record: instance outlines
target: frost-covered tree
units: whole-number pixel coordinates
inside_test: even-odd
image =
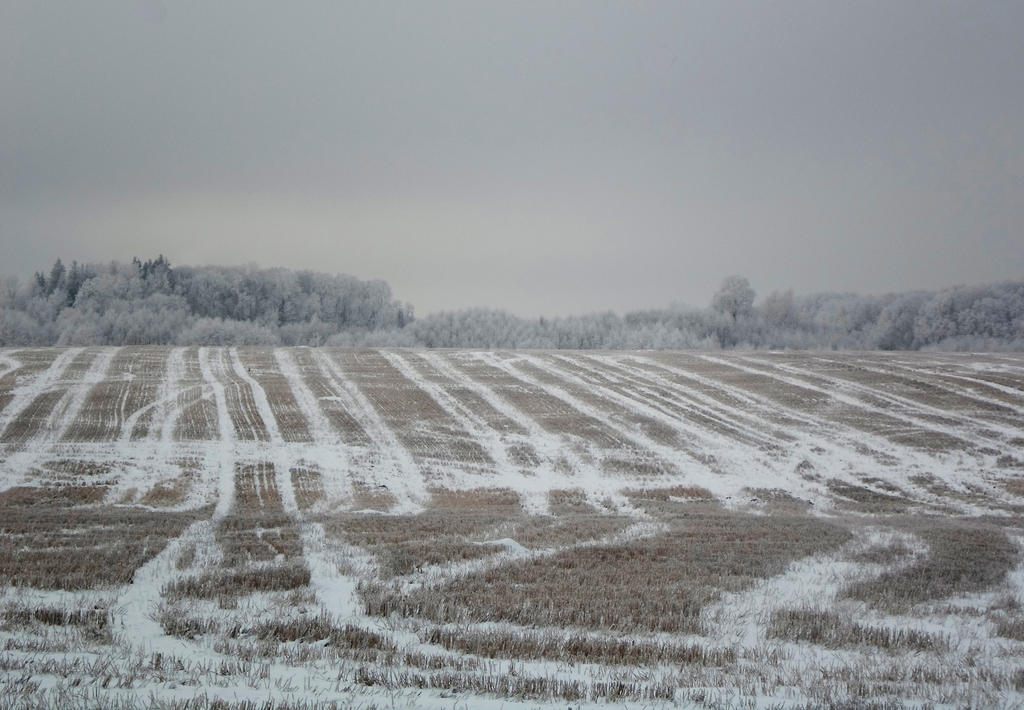
[[[727,316],[734,322],[754,314],[753,306],[756,295],[748,280],[741,276],[735,275],[725,278],[712,299],[712,309]]]
[[[13,278],[0,282],[0,345],[105,344],[255,344],[512,348],[718,348],[723,347],[1024,349],[1024,282],[875,296],[773,292],[755,309],[753,289],[745,278],[736,276],[725,279],[706,310],[677,306],[618,314],[606,313],[560,318],[524,319],[502,311],[475,309],[434,314],[416,320],[412,305],[395,300],[387,283],[378,280],[364,281],[350,276],[254,267],[173,267],[164,256],[155,259],[65,266],[61,259],[23,285]]]

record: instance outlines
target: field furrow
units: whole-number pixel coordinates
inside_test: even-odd
[[[376,495],[370,498],[380,498],[382,507],[389,508],[394,505],[406,510],[418,510],[428,497],[424,474],[411,454],[397,435],[388,425],[378,410],[357,385],[342,364],[346,360],[344,351],[316,351],[317,362],[328,384],[338,395],[340,400],[357,421],[372,443],[366,463],[368,469],[354,474],[353,485],[363,491],[374,491]]]
[[[8,352],[4,351],[0,356],[2,367],[0,371],[0,422],[2,422],[7,406],[16,400],[16,390],[30,389],[42,377],[55,361],[60,351],[54,348],[43,348],[41,349],[26,349]]]
[[[934,446],[913,438],[921,432],[919,428],[899,418],[860,406],[839,394],[826,388],[758,368],[748,366],[734,357],[726,357],[669,353],[659,353],[648,356],[684,371],[694,371],[735,390],[741,391],[783,411],[808,429],[824,434],[824,429],[845,430],[848,436],[871,435],[901,446],[917,445],[927,451],[945,448],[954,442],[938,436]]]
[[[1024,371],[1017,377],[1003,377],[1004,385],[980,378],[977,369],[942,367],[927,364],[905,363],[866,356],[857,362],[857,367],[875,373],[894,376],[912,382],[914,389],[923,389],[926,395],[935,392],[940,394],[945,402],[947,396],[950,408],[962,402],[975,411],[977,416],[985,416],[1013,425],[1018,415],[1024,414]]]
[[[777,365],[786,373],[800,376],[805,372],[812,372],[822,379],[824,386],[855,393],[861,401],[870,406],[883,409],[926,426],[971,440],[988,439],[996,442],[1015,436],[1017,431],[1017,414],[1012,408],[960,394],[937,384],[863,364],[853,364],[832,358],[813,358],[798,363]]]
[[[308,443],[313,441],[307,420],[297,402],[290,383],[279,370],[273,351],[265,349],[243,348],[238,351],[239,358],[246,371],[259,385],[264,391],[273,417],[284,441],[289,442],[304,442]]]
[[[343,403],[344,389],[335,386],[330,375],[322,369],[322,365],[309,349],[301,348],[290,351],[305,385],[316,399],[323,415],[347,446],[367,447],[371,445],[371,439],[355,417]]]
[[[139,348],[127,347],[119,349],[112,359],[103,379],[90,390],[81,408],[61,439],[65,442],[111,441],[132,436],[132,426],[124,433],[123,428],[135,413],[145,410],[142,414],[153,411],[151,405],[155,402],[157,389],[165,371],[167,352],[165,348]],[[144,437],[148,419],[139,417],[132,420],[141,430]]]
[[[91,366],[97,357],[98,351],[94,349],[71,349],[57,359],[40,383],[30,391],[35,395],[16,412],[11,406],[12,416],[0,437],[0,442],[13,445],[17,448],[35,439],[55,439],[54,432],[60,416],[66,411],[77,391],[83,388],[81,381],[90,371]]]
[[[223,386],[226,399],[226,404],[236,436],[241,441],[270,441],[265,422],[260,416],[255,403],[251,386],[244,376],[237,371],[232,361],[232,354],[223,349],[211,350],[209,358],[211,375]]]
[[[615,430],[576,409],[563,400],[549,393],[542,387],[529,384],[511,370],[505,361],[510,356],[502,354],[493,356],[474,353],[472,358],[459,359],[456,364],[461,370],[548,432],[563,440],[563,445],[585,458],[591,457],[594,450],[613,449],[621,443],[622,439]]]
[[[738,409],[734,400],[725,405],[729,398],[723,392],[721,399],[714,399],[695,380],[673,381],[652,371],[616,359],[584,356],[569,358],[558,355],[549,358],[585,380],[601,386],[632,400],[646,404],[677,420],[685,435],[699,441],[710,437],[716,440],[727,439],[735,445],[769,451],[776,449],[787,436],[779,431],[767,431],[764,421]]]
[[[0,694],[19,707],[285,707],[379,706],[652,707],[700,706],[897,707],[922,702],[954,706],[1017,706],[1024,698],[1019,662],[1024,653],[1024,361],[1015,356],[919,353],[436,351],[311,348],[127,348],[0,351],[0,677]]]
[[[178,376],[175,402],[166,414],[160,440],[168,440],[166,434],[170,433],[174,441],[208,441],[215,440],[224,435],[218,424],[217,408],[212,393],[212,385],[205,377],[201,369],[199,349],[192,346],[183,353],[182,370]]]
[[[612,412],[642,407],[657,413],[659,419],[634,414],[633,425],[662,445],[679,447],[687,450],[693,447],[728,441],[729,445],[771,451],[777,447],[776,441],[750,426],[736,422],[703,401],[691,391],[669,388],[653,379],[632,373],[627,376],[617,365],[579,356],[549,355],[543,359],[554,372],[561,371],[576,382],[574,391],[582,393],[592,391],[595,398],[603,399],[605,408],[611,407]]]
[[[845,386],[839,381],[811,373],[799,368],[777,363],[764,363],[756,358],[735,358],[733,366],[750,372],[759,373],[783,385],[809,389],[821,395],[830,397],[828,408],[831,418],[859,431],[887,437],[895,443],[925,450],[954,451],[969,451],[975,445],[949,429],[955,422],[948,416],[937,416],[913,411],[902,403],[868,389]]]
[[[347,376],[352,380],[376,410],[381,418],[414,458],[420,462],[451,462],[457,465],[488,466],[494,464],[484,450],[457,421],[420,387],[397,370],[391,362],[379,353],[370,351],[335,351],[334,356]]]
[[[413,354],[382,353],[404,377],[416,384],[425,392],[453,419],[479,442],[496,468],[495,473],[506,476],[517,474],[523,460],[523,447],[529,446],[520,435],[514,440],[504,440],[502,429],[495,424],[506,424],[505,429],[514,424],[491,407],[480,397],[467,388],[458,384],[433,367],[423,358]]]

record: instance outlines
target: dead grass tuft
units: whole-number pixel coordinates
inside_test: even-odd
[[[387,512],[395,505],[396,499],[387,487],[383,485],[368,484],[354,479],[352,483],[352,496],[353,508],[357,510],[371,510]]]
[[[630,632],[701,632],[700,610],[722,591],[741,591],[757,579],[780,573],[791,560],[835,547],[849,538],[848,532],[834,525],[806,517],[758,516],[719,512],[690,515],[675,522],[672,530],[649,539],[571,549],[554,555],[513,563],[475,573],[435,586],[424,586],[407,591],[395,585],[365,583],[359,588],[367,614],[379,616],[417,616],[441,623],[505,621],[522,625],[587,627]]]
[[[1013,495],[1021,497],[1024,497],[1024,478],[1020,479],[1014,479],[1005,480],[1003,484],[1006,490]]]
[[[691,486],[677,485],[677,486],[648,489],[627,489],[622,492],[631,499],[642,501],[653,501],[664,502],[676,499],[703,501],[713,500],[714,496],[707,489],[697,486]]]
[[[842,500],[838,502],[845,507],[860,513],[879,514],[889,514],[905,512],[915,502],[907,497],[879,491],[863,486],[858,486],[836,479],[831,479],[827,484],[828,489]]]
[[[1000,583],[1017,560],[1018,551],[1002,530],[992,526],[962,521],[914,521],[912,530],[929,545],[929,553],[917,562],[904,569],[885,572],[877,578],[856,583],[847,589],[846,595],[892,611],[904,611],[915,604],[954,596],[984,591]]]
[[[302,641],[306,642],[328,640],[333,646],[361,650],[369,650],[396,653],[397,649],[394,643],[387,637],[348,624],[338,625],[326,612],[319,615],[280,621],[269,621],[258,624],[252,629],[252,633],[260,640],[273,640],[279,642],[287,642]]]
[[[556,489],[548,492],[548,502],[551,513],[556,516],[568,515],[593,514],[599,512],[588,501],[586,493],[583,489],[576,488],[572,489]]]
[[[513,490],[506,488],[478,488],[462,490],[456,490],[444,488],[430,488],[431,497],[430,508],[440,510],[462,513],[487,513],[495,515],[514,516],[519,515],[522,511],[518,494]]]
[[[808,642],[834,649],[863,645],[873,646],[892,651],[928,651],[949,649],[949,639],[934,634],[910,629],[869,626],[856,623],[833,612],[807,609],[786,609],[772,612],[767,631],[768,637],[800,642]]]
[[[306,511],[324,500],[325,495],[320,472],[315,467],[303,466],[290,469],[290,475],[295,494],[296,502],[300,510]]]
[[[103,501],[109,490],[108,486],[86,485],[77,486],[44,486],[40,487],[30,486],[20,486],[14,487],[0,493],[0,507],[7,506],[26,508],[40,506],[48,507],[57,506],[71,506],[97,504]]]
[[[0,579],[14,586],[74,590],[130,583],[136,569],[161,551],[170,539],[179,536],[190,523],[209,514],[209,509],[180,513],[168,513],[129,508],[91,507],[87,508],[37,505],[24,507],[0,506]]]
[[[994,621],[997,635],[1002,637],[1024,642],[1024,618],[1011,618],[1005,615],[998,615]]]
[[[171,507],[183,504],[192,484],[186,476],[180,476],[173,479],[159,482],[147,491],[139,502],[143,505],[154,507]]]
[[[293,561],[275,565],[241,569],[208,571],[196,576],[186,577],[165,585],[161,594],[172,601],[179,598],[214,599],[261,592],[287,591],[307,586],[310,580],[310,573],[305,564]]]
[[[456,631],[434,628],[420,635],[421,640],[447,649],[489,658],[516,659],[542,659],[573,663],[596,663],[617,665],[646,666],[662,663],[681,664],[694,664],[712,667],[720,667],[737,661],[734,649],[708,649],[695,644],[677,645],[647,640],[606,638],[598,638],[577,634],[566,635],[558,632],[530,632],[480,631],[461,629]]]
[[[873,545],[850,556],[851,561],[869,564],[890,565],[903,558],[910,556],[913,552],[903,541],[895,541],[890,543]]]

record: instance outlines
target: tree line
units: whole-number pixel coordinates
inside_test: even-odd
[[[791,291],[774,291],[759,301],[749,282],[741,276],[726,277],[705,308],[676,306],[619,314],[610,312],[559,318],[521,318],[503,311],[475,309],[438,313],[416,319],[412,305],[396,300],[385,281],[278,268],[199,266],[174,267],[161,255],[156,260],[65,265],[59,258],[48,272],[38,272],[26,283],[13,278],[0,282],[0,345],[127,345],[142,344],[370,346],[587,349],[719,349],[724,348],[1024,350],[1024,281],[882,295],[835,293],[796,295]]]

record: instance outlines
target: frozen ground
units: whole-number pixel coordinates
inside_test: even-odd
[[[137,707],[276,701],[361,707],[493,707],[615,704],[745,707],[796,706],[876,699],[939,705],[1024,705],[1024,561],[1024,357],[1002,354],[523,352],[218,348],[0,349],[0,524],[4,529],[0,606],[0,707],[101,703]],[[692,615],[627,625],[589,609],[665,608],[661,597],[697,591]],[[536,607],[563,592],[582,601],[575,619]],[[904,588],[915,574],[935,584],[894,599],[879,590]],[[653,549],[684,562],[629,566]],[[509,589],[508,609],[479,594],[480,584],[500,598]],[[633,595],[616,573],[638,574]],[[609,569],[608,589],[588,573]],[[574,574],[591,586],[566,592]]]

